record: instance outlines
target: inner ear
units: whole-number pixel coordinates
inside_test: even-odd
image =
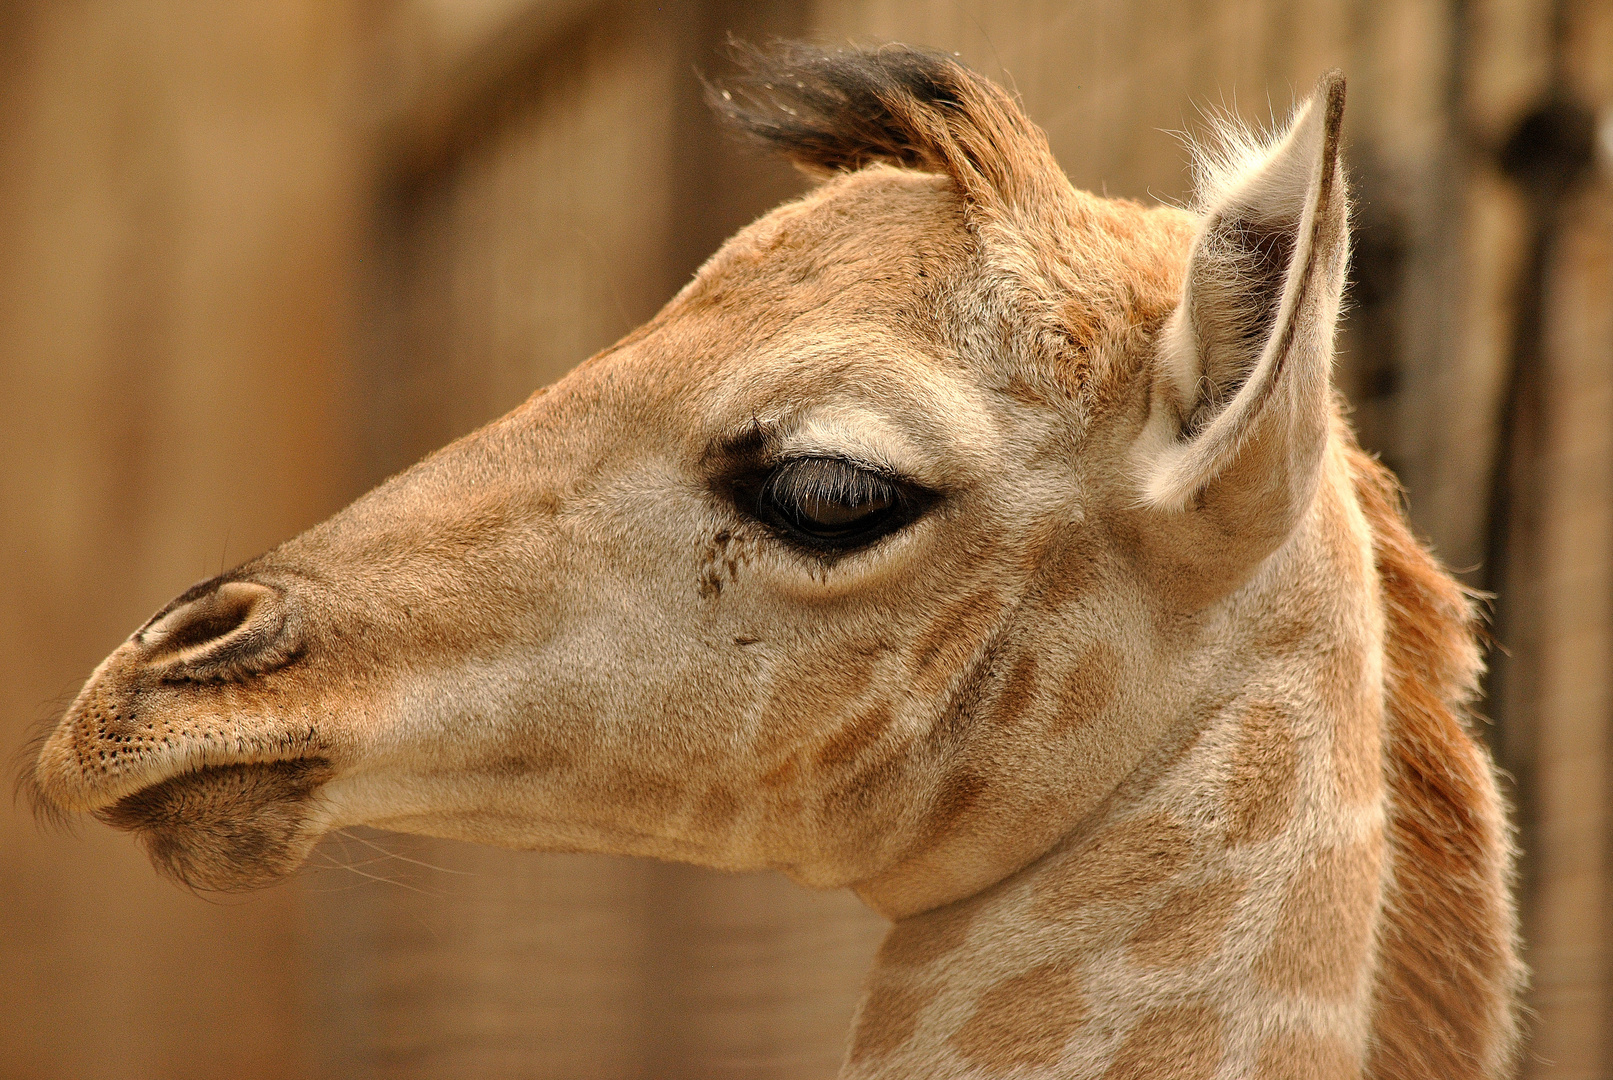
[[[1250,378],[1275,324],[1295,249],[1297,218],[1259,215],[1257,208],[1246,207],[1216,214],[1202,233],[1194,260],[1193,285],[1185,299],[1190,332],[1188,343],[1192,383],[1182,402],[1182,434],[1192,436],[1225,407]]]

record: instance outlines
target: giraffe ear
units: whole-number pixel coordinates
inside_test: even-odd
[[[1334,330],[1342,296],[1347,255],[1347,199],[1339,148],[1345,84],[1341,73],[1329,72],[1280,137],[1267,147],[1231,139],[1220,164],[1200,164],[1199,200],[1203,210],[1178,307],[1161,334],[1148,421],[1135,449],[1142,505],[1197,536],[1185,548],[1209,553],[1199,541],[1218,536],[1239,553],[1229,564],[1223,551],[1212,560],[1215,567],[1252,566],[1284,540],[1312,500],[1330,427],[1329,378]]]

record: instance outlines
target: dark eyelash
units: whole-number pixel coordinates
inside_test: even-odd
[[[842,459],[814,457],[789,460],[779,463],[768,477],[762,492],[765,497],[789,497],[797,500],[816,499],[837,502],[856,507],[890,496],[900,501],[903,488],[898,480],[883,473]]]

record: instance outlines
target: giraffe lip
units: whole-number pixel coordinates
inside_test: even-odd
[[[269,883],[296,868],[321,830],[314,821],[318,789],[336,774],[328,759],[314,757],[289,760],[205,766],[169,777],[127,795],[94,814],[109,825],[137,833],[157,868],[191,887],[210,890],[235,890]]]
[[[206,765],[172,775],[120,797],[110,805],[93,811],[96,817],[117,828],[132,830],[167,827],[177,824],[204,824],[210,820],[243,816],[287,800],[303,801],[335,773],[328,760],[318,757],[275,761]]]

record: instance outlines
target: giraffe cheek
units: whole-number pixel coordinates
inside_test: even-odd
[[[1059,686],[1052,732],[1055,737],[1062,736],[1090,722],[1108,709],[1115,700],[1121,682],[1122,658],[1114,646],[1098,641],[1085,649]]]
[[[913,644],[910,652],[913,686],[924,700],[937,700],[968,666],[989,639],[1002,616],[1004,601],[999,593],[988,587],[972,593],[944,607]]]

